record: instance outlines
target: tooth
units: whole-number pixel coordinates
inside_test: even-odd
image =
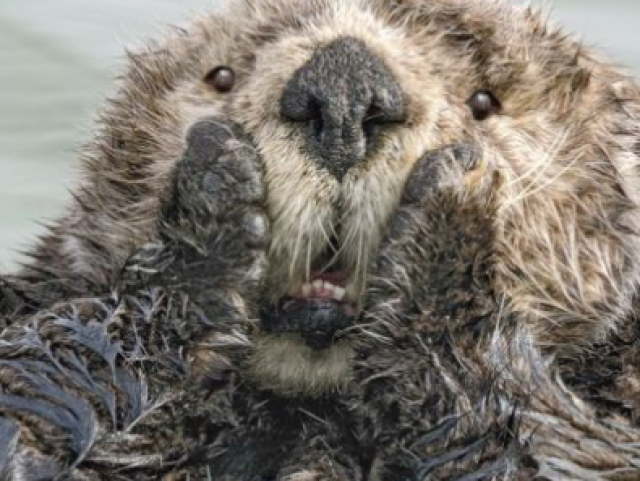
[[[302,286],[302,297],[305,298],[310,297],[312,293],[313,289],[313,287],[312,285],[307,283]]]
[[[317,280],[313,282],[313,287],[316,292],[318,292],[322,290],[323,286],[323,281],[321,280]]]
[[[333,288],[332,297],[336,300],[341,301],[345,298],[346,290],[343,288],[338,286],[334,286]]]

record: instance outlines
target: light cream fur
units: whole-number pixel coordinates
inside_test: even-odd
[[[303,340],[295,335],[281,335],[277,336],[259,336],[254,345],[255,353],[251,358],[248,366],[249,372],[261,387],[289,395],[317,395],[340,392],[346,387],[351,378],[351,363],[353,355],[353,351],[349,343],[338,341],[328,348],[323,350],[316,350],[304,344]]]

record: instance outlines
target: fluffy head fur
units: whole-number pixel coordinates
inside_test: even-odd
[[[121,89],[101,114],[101,129],[84,156],[84,182],[76,189],[76,201],[35,252],[36,261],[23,272],[25,279],[39,280],[52,274],[74,285],[100,290],[116,285],[121,268],[132,253],[157,233],[160,203],[164,197],[172,170],[185,148],[185,133],[198,119],[216,114],[241,124],[254,139],[263,160],[272,237],[268,257],[268,298],[276,299],[299,287],[310,274],[310,266],[335,234],[340,240],[339,257],[350,273],[348,297],[360,306],[370,267],[413,164],[427,151],[467,140],[480,146],[486,162],[506,179],[499,192],[496,287],[507,303],[527,320],[539,343],[566,356],[607,338],[627,312],[640,277],[638,191],[638,90],[628,78],[602,63],[569,37],[547,26],[544,17],[527,7],[515,7],[501,1],[467,0],[260,0],[235,0],[223,11],[197,20],[188,30],[178,31],[167,41],[130,56],[131,67],[122,79]],[[380,146],[367,162],[349,172],[342,183],[317,166],[302,150],[300,129],[280,117],[279,100],[287,83],[320,47],[342,37],[357,38],[385,63],[404,91],[409,114],[406,124],[386,130]],[[319,386],[340,386],[349,375],[348,347],[334,348],[311,362],[298,341],[281,338],[273,340],[255,333],[254,376],[284,390],[313,391]],[[475,121],[465,101],[479,89],[491,90],[502,103],[501,113],[483,122]],[[202,82],[208,71],[219,65],[231,66],[237,74],[237,86],[232,93],[219,94]],[[282,352],[293,353],[288,362]]]

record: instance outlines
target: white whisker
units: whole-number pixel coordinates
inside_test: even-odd
[[[567,166],[549,180],[536,187],[536,183],[546,175],[548,169],[552,164],[552,162],[565,145],[569,132],[569,127],[566,127],[557,135],[550,148],[542,159],[540,163],[536,163],[524,174],[508,184],[512,185],[518,182],[522,182],[541,165],[543,166],[529,182],[527,186],[517,195],[503,206],[503,209],[508,209],[532,195],[539,192],[551,185],[561,177],[575,163],[575,159]],[[539,149],[531,149],[535,151]]]

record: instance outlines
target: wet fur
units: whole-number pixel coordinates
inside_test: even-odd
[[[85,178],[68,213],[33,252],[34,262],[1,285],[4,332],[0,349],[0,479],[37,479],[66,471],[74,479],[182,479],[381,480],[428,479],[530,479],[637,479],[640,473],[637,333],[633,305],[640,273],[638,235],[638,90],[633,82],[547,23],[538,13],[499,2],[460,1],[274,1],[233,3],[226,14],[202,19],[145,52],[134,54],[120,91],[103,112],[101,128],[84,156]],[[312,56],[313,47],[346,35],[358,38],[387,63],[406,93],[410,114],[408,125],[389,132],[379,152],[340,184],[301,153],[299,133],[278,117],[277,98],[289,78]],[[363,306],[363,321],[347,334],[338,372],[327,362],[294,364],[307,355],[295,340],[272,339],[260,333],[256,307],[264,299],[279,298],[308,275],[310,258],[321,252],[339,219],[344,262],[355,272],[350,295]],[[491,88],[502,101],[503,114],[476,124],[464,101],[478,88]],[[200,79],[215,65],[232,64],[240,76],[237,92],[228,98],[212,92]],[[274,348],[300,354],[274,363]],[[216,145],[196,148],[208,138]]]

